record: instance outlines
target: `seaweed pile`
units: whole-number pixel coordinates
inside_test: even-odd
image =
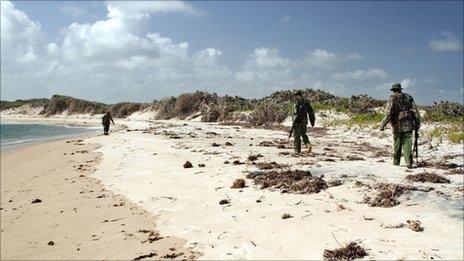
[[[284,171],[254,172],[247,175],[247,178],[252,179],[255,185],[259,185],[261,189],[272,188],[279,189],[283,193],[310,194],[314,193],[318,193],[322,190],[326,189],[328,186],[325,180],[320,177],[312,176],[309,171],[295,170],[286,170]]]

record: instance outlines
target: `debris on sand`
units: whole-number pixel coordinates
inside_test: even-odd
[[[219,204],[222,205],[226,204],[230,204],[230,201],[227,199],[224,199],[220,200]]]
[[[412,230],[416,232],[421,232],[425,229],[421,226],[421,222],[418,220],[407,220],[407,226]]]
[[[450,181],[446,178],[440,175],[433,173],[424,172],[422,173],[414,174],[410,174],[406,176],[406,179],[410,181],[416,182],[420,182],[425,183],[423,182],[440,183],[450,183]]]
[[[246,158],[250,161],[255,161],[259,158],[264,156],[262,154],[258,154],[254,155],[253,154],[247,157],[249,158]]]
[[[246,178],[253,179],[254,185],[260,185],[261,189],[270,188],[275,188],[279,189],[284,193],[291,192],[289,193],[305,194],[318,193],[322,190],[328,187],[325,181],[321,177],[312,176],[309,171],[295,170],[287,170],[285,171],[254,172],[248,174]]]
[[[334,250],[327,250],[329,249],[324,250],[323,256],[324,260],[350,260],[359,259],[364,257],[368,255],[367,254],[364,248],[360,246],[355,242],[350,242],[349,244],[344,247],[338,248]]]
[[[54,241],[49,241],[47,245],[51,246],[55,245]]]
[[[31,204],[40,203],[43,201],[40,199],[34,199],[31,203]]]
[[[365,159],[361,157],[352,155],[348,156],[344,159],[347,161],[364,161]]]
[[[257,163],[256,165],[259,169],[263,170],[267,170],[277,168],[286,168],[289,166],[286,164],[280,164],[273,161],[274,162],[269,162]]]
[[[330,187],[339,186],[343,184],[341,181],[342,180],[334,179],[336,180],[331,180],[327,182],[327,185]]]
[[[245,163],[238,160],[234,160],[236,161],[233,161],[233,165],[241,165],[245,164]]]
[[[161,257],[164,259],[174,259],[184,254],[183,252],[179,252],[177,253],[167,254]]]
[[[191,162],[187,161],[183,164],[184,169],[185,168],[192,168],[193,166]]]
[[[221,144],[213,143],[212,142],[212,147],[219,147],[220,145]]]
[[[225,145],[226,146],[235,146],[230,142],[226,142]]]
[[[279,152],[279,155],[290,155],[290,152]]]
[[[142,243],[148,242],[151,243],[155,241],[159,240],[163,238],[158,232],[154,231],[150,231],[149,235],[148,236],[147,240],[142,241]]]
[[[271,141],[263,141],[261,142],[260,142],[258,146],[267,147],[273,147],[277,145],[275,144]]]
[[[197,167],[205,167],[206,165],[201,163],[197,165],[199,166]]]
[[[464,175],[464,168],[463,168],[459,167],[461,168],[452,169],[447,173],[445,174],[452,175]]]
[[[406,186],[392,183],[378,183],[374,188],[378,191],[374,198],[368,197],[364,198],[364,202],[369,204],[373,207],[383,207],[387,208],[395,206],[401,203],[396,199],[400,196],[406,191],[414,190],[415,188],[410,186]]]
[[[230,187],[234,189],[244,188],[245,186],[245,180],[241,178],[240,178],[238,179],[237,179],[234,181],[232,186]]]
[[[229,164],[230,162],[226,160],[225,162],[224,160],[224,164]]]
[[[284,214],[283,214],[281,218],[284,219],[288,219],[294,217],[290,214],[286,213]]]
[[[158,255],[154,252],[152,252],[148,254],[141,255],[133,259],[134,260],[140,260],[146,258],[157,256]]]

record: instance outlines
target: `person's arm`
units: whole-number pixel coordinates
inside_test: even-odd
[[[113,119],[111,115],[109,115],[109,117],[113,125],[115,124]]]
[[[392,109],[393,101],[392,103],[392,98],[390,98],[387,103],[385,111],[385,115],[381,123],[380,131],[381,129],[381,131],[385,130],[386,125],[390,122],[391,118]]]
[[[309,119],[312,127],[314,127],[315,123],[315,114],[313,109],[310,103],[311,102],[307,102],[307,106]]]

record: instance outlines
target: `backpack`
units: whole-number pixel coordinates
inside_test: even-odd
[[[303,99],[299,99],[296,104],[296,116],[299,122],[306,118],[306,116],[308,113],[308,109],[306,104],[304,100]]]
[[[104,125],[108,125],[110,122],[109,117],[106,113],[102,118],[102,124]]]

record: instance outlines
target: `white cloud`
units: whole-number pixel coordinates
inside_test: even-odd
[[[62,12],[72,17],[72,18],[76,18],[84,14],[85,13],[84,9],[76,5],[64,4],[65,5],[60,5],[58,8],[60,12]]]
[[[387,77],[388,77],[388,75],[384,70],[377,68],[371,68],[367,70],[359,70],[348,72],[338,73],[332,74],[332,78],[338,81],[349,80],[364,80],[377,78],[378,79],[383,79]]]
[[[351,53],[346,55],[346,59],[353,60],[360,60],[365,59],[364,56],[361,55],[361,54],[354,52],[356,53]]]
[[[411,88],[411,87],[415,86],[415,80],[413,79],[408,78],[404,79],[400,82],[401,86],[405,89]]]
[[[281,17],[280,21],[283,22],[287,22],[291,21],[291,17],[288,15],[284,15],[286,16]]]
[[[198,89],[249,97],[266,95],[275,90],[302,87],[324,88],[337,94],[348,94],[354,90],[343,82],[335,81],[331,76],[337,65],[349,60],[361,59],[361,55],[356,53],[338,54],[321,48],[312,50],[302,58],[294,59],[285,56],[276,48],[266,46],[254,49],[246,57],[242,64],[233,69],[222,63],[223,51],[211,46],[194,52],[190,51],[188,42],[177,42],[167,36],[159,34],[150,27],[150,17],[156,13],[173,12],[191,15],[196,8],[188,2],[141,2],[131,7],[132,2],[107,2],[107,18],[91,23],[73,23],[61,30],[60,38],[55,42],[46,42],[39,23],[30,20],[25,13],[14,8],[11,2],[2,2],[2,57],[1,80],[3,98],[46,97],[58,93],[95,100],[116,102],[123,100],[144,101]],[[351,81],[353,77],[364,78],[355,74],[352,78],[348,77],[347,81]],[[373,75],[367,78],[377,79]],[[367,72],[368,76],[376,73]]]
[[[461,41],[462,40],[457,39],[455,35],[451,32],[450,31],[446,31],[441,33],[441,37],[438,39],[436,39],[429,41],[428,45],[431,50],[436,51],[458,51],[463,49],[463,45]]]
[[[126,17],[128,16],[140,18],[149,14],[160,13],[178,12],[192,15],[196,15],[200,16],[206,14],[206,12],[194,6],[187,2],[181,1],[108,1],[106,3],[108,11],[108,17]]]

